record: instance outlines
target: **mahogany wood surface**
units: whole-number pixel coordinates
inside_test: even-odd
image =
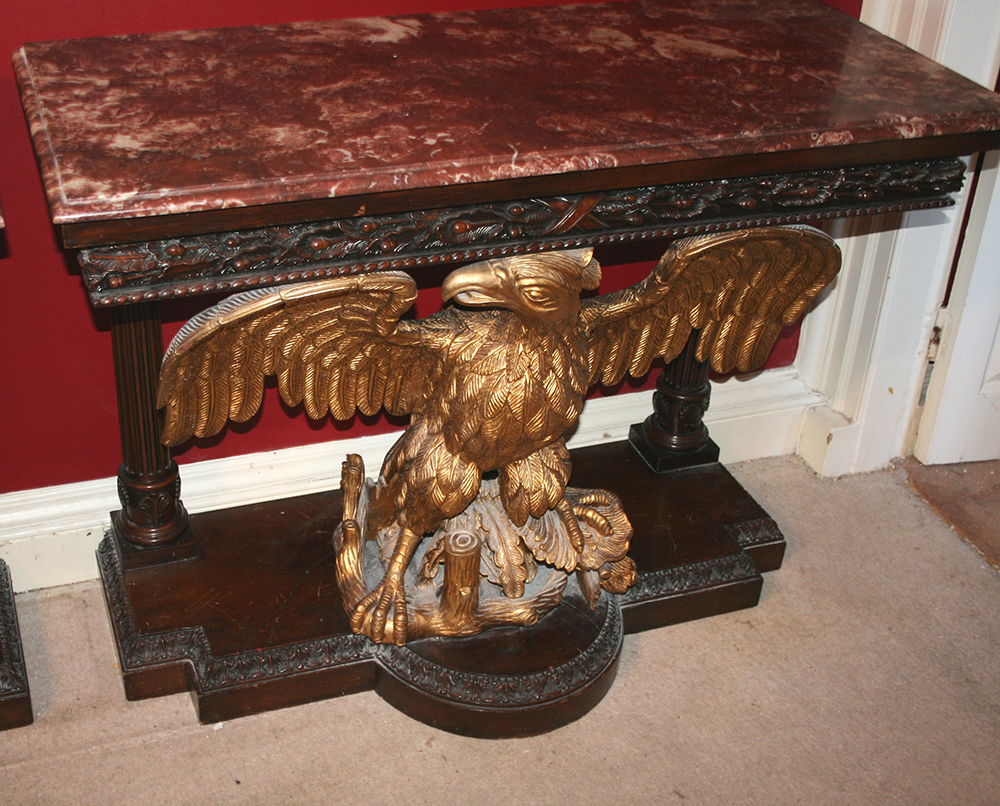
[[[180,499],[180,480],[177,465],[160,439],[161,417],[155,406],[159,361],[163,351],[159,312],[154,304],[125,306],[114,311],[111,329],[123,460],[118,472],[119,497],[123,505],[114,520],[116,530],[132,544],[144,547],[157,547],[174,543],[188,530],[188,516]]]
[[[410,716],[439,729],[480,738],[509,738],[540,734],[577,720],[597,705],[610,688],[616,676],[623,639],[621,614],[618,603],[605,596],[593,612],[578,592],[570,592],[559,607],[530,629],[503,627],[464,639],[423,639],[400,649],[379,647],[375,689],[382,698]]]
[[[630,553],[637,562],[641,580],[625,597],[608,597],[608,612],[591,613],[574,595],[533,627],[522,630],[501,627],[467,639],[423,639],[403,648],[379,646],[350,632],[337,589],[331,536],[340,516],[340,491],[191,516],[199,544],[197,557],[146,568],[123,567],[119,539],[110,533],[98,554],[127,696],[137,699],[191,690],[202,722],[211,722],[373,688],[403,712],[444,729],[480,736],[521,735],[549,730],[583,715],[598,702],[614,679],[621,635],[756,605],[763,580],[752,561],[753,546],[740,546],[739,530],[767,516],[721,465],[713,464],[670,473],[654,474],[626,442],[575,451],[573,485],[606,487],[620,495],[636,532]],[[467,692],[438,688],[397,671],[433,663],[458,676],[508,678],[513,706],[470,701]],[[552,668],[579,663],[580,648],[594,650],[585,674],[563,683],[567,689],[533,696],[532,681]],[[775,527],[770,538],[782,540]]]

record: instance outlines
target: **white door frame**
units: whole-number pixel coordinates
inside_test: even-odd
[[[1000,458],[1000,204],[1000,152],[985,155],[950,298],[939,319],[941,327],[940,345],[918,426],[914,453],[921,462],[932,464]],[[1000,9],[994,0],[962,0],[955,2],[943,42],[941,60],[980,84],[994,88],[1000,63]]]
[[[966,202],[964,190],[954,208],[910,212],[893,219],[858,219],[839,223],[834,233],[844,253],[844,265],[835,285],[804,323],[802,341],[796,365],[804,381],[828,401],[805,415],[797,450],[821,475],[836,475],[873,470],[906,453],[914,438],[914,417],[926,373],[928,347],[952,261]],[[862,21],[976,80],[995,70],[1000,13],[995,0],[864,0]]]
[[[914,454],[924,465],[1000,459],[1000,184],[998,180],[1000,151],[986,154],[949,302],[939,318],[941,330],[940,343],[918,427]]]

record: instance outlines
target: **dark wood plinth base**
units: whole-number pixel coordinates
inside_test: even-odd
[[[124,539],[119,541],[119,546],[123,567],[130,570],[140,568],[153,567],[182,560],[194,559],[197,555],[198,545],[197,537],[189,525],[178,539],[166,545],[146,547],[138,546]],[[121,514],[119,510],[111,513],[111,521],[114,525]]]
[[[33,717],[27,678],[16,614],[12,584],[8,568],[4,562],[0,559],[0,730],[25,726],[32,723]]]
[[[547,731],[580,717],[600,701],[614,679],[623,634],[755,606],[763,583],[759,572],[779,566],[784,543],[773,522],[719,463],[657,474],[625,442],[574,451],[573,486],[611,489],[620,496],[635,530],[630,553],[638,565],[639,581],[625,596],[605,596],[595,612],[570,593],[559,607],[529,629],[498,628],[466,639],[422,639],[401,649],[376,645],[351,633],[339,599],[331,537],[340,516],[340,491],[192,516],[199,549],[196,557],[147,567],[125,567],[118,537],[110,532],[97,553],[128,699],[139,699],[191,690],[201,721],[206,723],[370,689],[413,717],[449,731],[487,737],[527,735]]]
[[[376,650],[377,670],[375,690],[386,700],[410,716],[440,729],[481,738],[515,738],[547,732],[580,718],[600,702],[614,681],[623,640],[622,616],[616,598],[603,594],[596,610],[591,611],[580,593],[568,588],[563,603],[532,628],[499,627],[468,638],[420,640],[401,648],[380,645]]]

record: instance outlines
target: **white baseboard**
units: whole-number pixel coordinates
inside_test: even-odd
[[[110,525],[109,512],[118,508],[116,480],[104,479],[0,495],[0,555],[9,565],[16,592],[96,579],[95,548]],[[341,461],[347,453],[360,453],[369,469],[376,470],[397,435],[385,435],[333,441],[282,450],[182,465],[182,497],[189,512],[195,513],[300,495],[335,488],[339,483]],[[795,452],[803,416],[807,410],[826,401],[802,382],[794,368],[767,371],[749,380],[732,379],[713,385],[712,404],[706,419],[714,440],[720,445],[722,461],[728,463]],[[650,391],[589,400],[569,443],[573,448],[626,439],[630,425],[642,421],[651,412]]]

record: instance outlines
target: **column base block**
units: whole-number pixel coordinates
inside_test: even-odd
[[[710,438],[705,444],[696,450],[674,451],[664,448],[652,442],[646,435],[642,424],[634,424],[630,427],[629,442],[633,448],[643,459],[653,472],[660,473],[719,462],[720,449]]]

